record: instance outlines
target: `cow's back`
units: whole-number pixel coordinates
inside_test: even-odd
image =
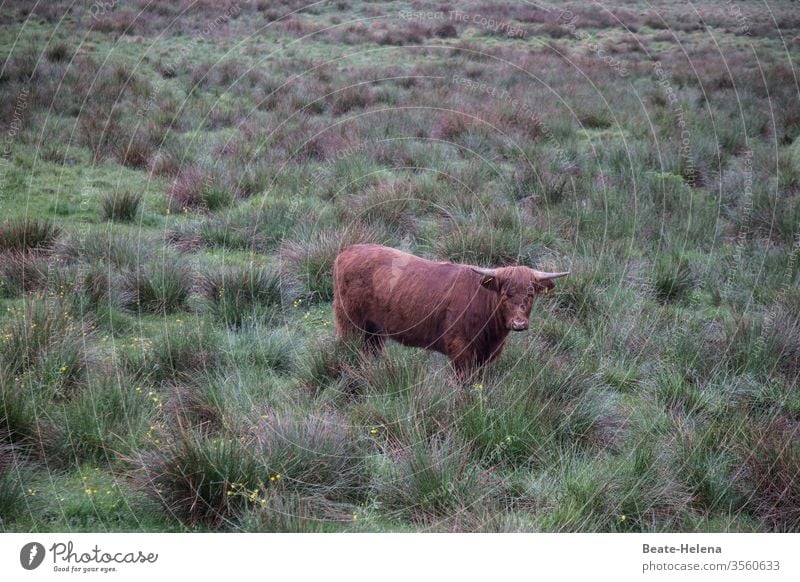
[[[428,347],[441,350],[441,346],[437,345],[445,331],[445,321],[455,299],[465,294],[458,287],[463,274],[463,266],[429,261],[397,250],[377,245],[353,245],[340,253],[334,264],[334,308],[337,321],[337,328],[340,332],[371,333],[383,335],[405,344],[418,347]]]

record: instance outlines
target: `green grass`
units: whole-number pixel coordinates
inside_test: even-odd
[[[7,251],[21,251],[51,248],[60,233],[60,229],[52,222],[36,219],[23,218],[4,222],[0,227],[0,250]]]
[[[380,238],[370,229],[357,223],[342,228],[319,230],[312,228],[298,233],[300,240],[287,240],[280,251],[287,279],[295,281],[298,291],[311,300],[328,302],[332,300],[333,292],[333,263],[336,256],[341,250],[352,244],[360,243],[377,242]]]
[[[245,267],[229,266],[210,273],[204,277],[203,285],[206,298],[211,304],[211,313],[219,320],[229,326],[238,327],[247,322],[270,320],[278,314],[281,303],[281,282],[278,274],[253,266]]]
[[[569,1],[575,25],[626,70],[624,78],[579,35],[522,3],[487,4],[469,0],[458,9],[519,26],[526,34],[512,37],[468,23],[396,17],[412,3],[325,3],[285,19],[286,3],[241,3],[242,16],[206,29],[220,15],[215,3],[201,3],[174,28],[178,8],[162,0],[134,21],[124,7],[82,20],[60,0],[34,10],[12,3],[0,24],[0,45],[6,54],[0,76],[0,208],[0,531],[224,531],[228,532],[507,531],[586,532],[799,531],[800,327],[800,132],[795,77],[800,29],[790,1],[773,3],[770,14],[747,10],[749,35],[728,7],[704,0],[694,6],[710,29],[696,28],[679,6],[609,5],[610,13]],[[529,332],[510,335],[503,355],[467,383],[456,378],[444,356],[388,343],[381,355],[334,338],[332,265],[338,251],[355,242],[379,242],[434,260],[572,271],[534,304]]]
[[[421,525],[440,518],[444,519],[457,512],[471,509],[479,503],[491,503],[492,489],[481,482],[479,467],[469,463],[466,456],[467,450],[461,442],[450,438],[440,442],[434,439],[430,442],[423,440],[412,445],[409,450],[396,456],[386,478],[379,488],[378,498],[388,511],[405,513],[412,522],[417,522]]]
[[[111,193],[104,197],[101,203],[102,216],[107,220],[112,220],[124,222],[130,222],[136,219],[139,212],[142,201],[142,195],[136,192],[124,191],[117,191]]]
[[[125,274],[120,292],[125,307],[134,312],[143,312],[157,314],[170,314],[184,309],[189,298],[192,284],[192,274],[189,266],[177,258],[162,256],[136,270]]]

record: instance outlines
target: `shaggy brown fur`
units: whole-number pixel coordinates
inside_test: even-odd
[[[529,316],[536,293],[554,288],[552,279],[537,277],[538,272],[523,266],[484,270],[466,265],[430,261],[384,246],[359,244],[348,247],[338,255],[334,264],[334,310],[338,337],[363,339],[365,349],[379,351],[388,337],[405,345],[438,351],[449,357],[460,373],[492,361],[501,353],[509,331],[527,329]]]

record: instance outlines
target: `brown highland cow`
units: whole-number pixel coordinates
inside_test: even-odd
[[[363,339],[364,349],[379,351],[388,337],[405,345],[438,351],[448,356],[459,373],[467,373],[497,357],[502,352],[508,332],[527,330],[529,323],[529,316],[536,294],[554,288],[553,279],[564,276],[569,272],[549,273],[522,266],[487,269],[467,265],[429,261],[395,249],[371,244],[357,244],[344,249],[337,257],[334,264],[334,310],[338,337]]]

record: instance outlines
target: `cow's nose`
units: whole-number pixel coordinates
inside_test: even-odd
[[[522,319],[513,319],[512,322],[512,330],[517,331],[522,331],[528,329],[528,320]]]

